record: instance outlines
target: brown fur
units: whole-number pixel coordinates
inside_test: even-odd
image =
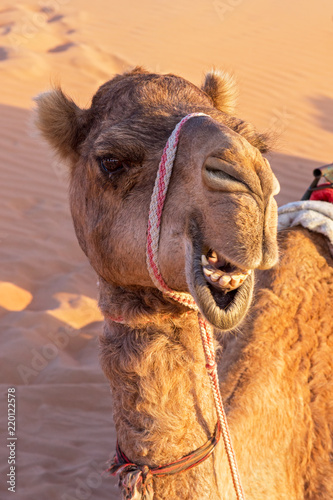
[[[37,117],[36,124],[44,136],[52,146],[58,153],[62,159],[76,160],[78,157],[78,146],[85,138],[86,123],[84,118],[85,114],[79,107],[58,88],[58,89],[45,93],[35,99],[38,104],[39,111]]]
[[[185,270],[189,225],[194,218],[207,245],[220,251],[228,260],[244,267],[258,268],[255,302],[245,322],[232,333],[216,334],[221,388],[247,499],[312,500],[333,498],[332,449],[333,404],[332,357],[333,352],[331,311],[333,295],[332,261],[323,238],[300,228],[280,234],[280,262],[276,265],[276,207],[271,196],[276,192],[276,182],[267,162],[259,153],[267,148],[265,139],[248,124],[226,113],[230,108],[229,81],[209,75],[202,90],[174,75],[155,75],[138,68],[132,72],[117,76],[98,90],[89,109],[80,110],[58,90],[39,97],[39,128],[54,148],[71,162],[71,208],[78,240],[99,276],[100,286],[100,306],[106,317],[104,334],[101,338],[101,364],[111,386],[114,402],[114,418],[120,446],[130,459],[140,464],[161,465],[176,460],[203,444],[214,431],[216,417],[204,361],[196,315],[161,294],[151,283],[145,263],[145,240],[150,197],[162,149],[175,124],[187,113],[199,111],[209,114],[214,121],[191,120],[183,128],[162,220],[159,257],[163,277],[171,288],[188,291]],[[155,499],[207,500],[235,498],[224,449],[221,441],[211,457],[194,469],[176,476],[154,479]],[[203,165],[210,155],[221,158],[243,186],[233,191],[207,190],[202,178]],[[108,178],[100,167],[100,157],[114,156],[125,165],[121,172]],[[127,325],[115,324],[109,317],[124,317]]]
[[[215,107],[221,111],[231,115],[235,112],[236,105],[238,94],[237,86],[232,76],[222,71],[213,70],[206,74],[204,83],[202,86],[202,90],[208,94],[211,98]]]
[[[224,339],[224,349],[220,367],[223,394],[231,413],[232,432],[237,441],[239,461],[244,463],[243,468],[244,483],[248,485],[249,498],[292,499],[303,498],[309,500],[333,498],[332,436],[333,432],[333,357],[331,307],[333,296],[333,263],[323,236],[300,229],[293,229],[279,234],[281,256],[279,264],[269,271],[258,272],[256,300],[246,322],[241,329],[242,335],[236,340],[230,335]],[[243,436],[248,436],[247,446],[242,442]]]

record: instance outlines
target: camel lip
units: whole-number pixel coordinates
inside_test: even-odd
[[[249,275],[241,286],[227,293],[220,292],[214,289],[206,280],[202,269],[201,258],[202,250],[205,246],[201,244],[202,235],[195,231],[187,245],[186,274],[187,284],[190,292],[204,317],[216,328],[223,331],[227,331],[236,327],[244,318],[250,306],[252,298],[254,286],[254,271]]]
[[[200,257],[195,256],[192,262],[192,278],[188,279],[188,286],[195,301],[201,312],[210,323],[217,328],[224,331],[230,330],[236,327],[242,320],[248,311],[252,297],[254,285],[254,277],[252,272],[247,278],[242,285],[235,290],[225,293],[214,290],[207,282],[203,274]]]

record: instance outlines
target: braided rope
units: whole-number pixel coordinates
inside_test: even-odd
[[[175,300],[192,309],[198,310],[198,307],[190,294],[171,290],[164,281],[159,268],[158,259],[158,250],[162,212],[170,180],[175,157],[176,155],[180,131],[183,126],[190,118],[204,116],[210,116],[203,113],[193,113],[186,116],[177,124],[169,138],[163,151],[156,178],[151,200],[149,212],[147,238],[147,248],[146,259],[148,271],[153,282],[158,289]]]
[[[203,113],[193,113],[184,117],[176,126],[169,138],[163,151],[155,183],[150,205],[148,224],[146,257],[147,267],[151,278],[156,287],[165,294],[175,300],[198,312],[198,318],[201,336],[206,362],[206,367],[210,381],[218,419],[221,429],[225,448],[227,455],[237,500],[244,500],[245,498],[241,482],[236,459],[232,444],[219,386],[213,339],[213,332],[212,328],[201,314],[192,296],[188,293],[173,291],[164,281],[161,274],[158,263],[158,251],[161,220],[163,208],[175,158],[181,129],[188,120],[194,117],[209,116]]]
[[[205,355],[207,372],[209,376],[219,423],[220,423],[224,445],[227,455],[229,466],[236,495],[238,500],[243,500],[245,497],[241,482],[235,454],[232,443],[226,416],[219,387],[219,383],[215,358],[215,352],[213,340],[213,333],[212,328],[200,313],[198,318],[200,329],[202,342]]]

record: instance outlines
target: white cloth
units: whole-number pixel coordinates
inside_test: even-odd
[[[283,206],[278,209],[278,231],[295,226],[300,225],[309,230],[323,234],[328,238],[330,251],[333,257],[333,204],[323,201],[308,200],[304,201],[293,202]]]

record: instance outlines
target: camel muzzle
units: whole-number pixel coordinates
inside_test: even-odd
[[[202,251],[203,245],[200,228],[197,222],[193,220],[189,226],[189,238],[187,242],[186,255],[186,276],[187,282],[190,292],[201,312],[209,322],[215,327],[223,331],[230,330],[238,325],[245,316],[250,306],[252,298],[254,285],[254,271],[250,272],[242,284],[234,289],[226,290],[220,289],[209,283],[203,271],[202,260]]]

